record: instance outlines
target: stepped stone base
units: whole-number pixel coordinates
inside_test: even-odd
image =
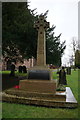
[[[50,81],[46,80],[45,81],[41,80],[37,81],[39,80],[32,80],[28,79],[30,80],[20,80],[19,84],[20,88],[20,90],[26,90],[28,92],[32,92],[45,93],[51,93],[55,94],[57,85],[57,81],[55,80]]]
[[[49,93],[45,93],[33,92],[29,92],[22,90],[17,90],[13,88],[10,89],[5,91],[6,94],[11,95],[18,96],[19,97],[32,98],[33,99],[34,98],[39,99],[43,100],[42,99],[48,100],[52,100],[59,101],[57,100],[61,101],[65,101],[66,99],[66,92],[63,92],[62,94],[58,92],[55,93],[57,94]]]
[[[70,88],[68,87],[66,87],[66,91],[64,92],[56,92],[56,94],[54,95],[51,93],[52,94],[48,93],[43,93],[31,92],[33,93],[27,92],[22,90],[22,91],[18,89],[13,89],[15,88],[9,89],[7,90],[2,93],[2,101],[7,102],[18,103],[23,104],[34,105],[43,106],[50,107],[54,107],[69,108],[74,108],[78,107],[78,104],[75,98],[74,97],[74,96]]]

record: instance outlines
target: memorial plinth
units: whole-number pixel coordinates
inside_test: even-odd
[[[55,94],[56,92],[56,82],[55,81],[51,81],[45,80],[46,81],[41,80],[37,81],[39,80],[34,80],[34,81],[30,79],[31,80],[23,80],[19,82],[21,82],[20,85],[20,89],[22,90],[26,90],[28,92],[33,92],[46,93],[51,93]]]
[[[25,90],[16,89],[12,88],[4,91],[2,94],[0,92],[0,96],[1,94],[2,96],[2,101],[7,102],[13,103],[32,105],[44,106],[49,107],[56,107],[60,108],[58,107],[65,108],[74,108],[78,107],[78,104],[70,88],[68,87],[66,87],[66,91],[64,92],[60,92],[62,91],[58,92],[54,93],[56,94],[50,93],[46,93],[32,92],[28,92]]]

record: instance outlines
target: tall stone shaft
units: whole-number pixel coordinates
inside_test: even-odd
[[[43,66],[46,65],[46,46],[45,35],[45,31],[43,27],[41,26],[38,31],[38,37],[37,50],[37,65]]]
[[[46,64],[46,42],[45,31],[49,26],[49,22],[46,21],[43,15],[39,16],[38,22],[37,20],[35,24],[35,29],[36,27],[38,31],[38,35],[37,48],[37,66],[45,66]]]

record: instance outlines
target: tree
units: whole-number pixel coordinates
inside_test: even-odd
[[[24,2],[19,3],[21,2],[16,3],[14,2],[11,2],[7,3],[3,3],[2,12],[3,26],[2,24],[3,28],[2,31],[3,33],[3,37],[2,35],[3,40],[2,42],[3,56],[7,56],[12,57],[16,56],[17,57],[20,55],[22,55],[23,59],[24,57],[29,58],[33,56],[35,56],[35,52],[34,52],[36,48],[35,45],[36,47],[36,42],[37,34],[36,29],[35,31],[33,27],[34,23],[34,20],[35,18],[33,14],[33,10],[32,12],[29,8],[28,10],[28,3]]]
[[[57,27],[53,25],[53,26],[47,29],[46,32],[46,60],[47,64],[53,64],[59,66],[61,66],[61,58],[63,54],[66,47],[65,42],[65,41],[61,43],[60,40],[60,38],[61,34],[60,34],[57,36],[54,35],[54,29]],[[47,18],[48,10],[43,14],[40,15],[44,15],[45,19]]]
[[[35,58],[36,58],[37,52],[37,30],[33,28],[34,24],[34,23],[38,17],[38,14],[37,16],[35,12],[34,14],[35,8],[34,10],[30,10],[28,7],[28,2],[8,2],[4,3],[3,2],[2,13],[2,17],[3,21],[2,26],[3,26],[2,31],[3,34],[2,39],[3,37],[2,46],[2,52],[4,57],[9,57],[11,59],[18,59],[22,57],[22,58],[26,58],[26,59],[34,57]],[[47,29],[46,34],[46,43],[47,63],[48,64],[60,65],[61,63],[61,57],[64,51],[65,47],[65,40],[61,45],[60,40],[61,33],[59,36],[54,36],[54,32],[55,26],[50,27],[52,28]],[[46,11],[44,15],[46,20],[48,11]]]
[[[47,64],[53,64],[59,66],[61,65],[61,58],[63,54],[65,48],[66,48],[65,44],[65,40],[61,45],[60,40],[60,38],[61,34],[57,36],[54,36],[54,32],[55,26],[53,26],[47,30],[47,37],[46,35],[47,41],[46,40],[47,44],[46,42],[47,46],[46,49],[47,47]]]
[[[70,48],[72,48],[72,54],[68,56],[71,58],[69,59],[70,63],[70,65],[73,65],[75,61],[75,55],[76,51],[78,48],[78,42],[76,38],[77,37],[72,37],[71,44],[70,43]]]
[[[75,55],[75,66],[79,68],[80,70],[80,50],[76,50]]]

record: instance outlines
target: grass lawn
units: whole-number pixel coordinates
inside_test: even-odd
[[[70,109],[54,108],[40,107],[34,106],[24,105],[18,104],[6,103],[2,103],[2,114],[3,118],[73,118],[75,120],[75,118],[78,118],[78,109],[80,112],[80,108],[79,107],[75,109]],[[74,94],[75,98],[78,100],[78,70],[75,70],[77,71],[72,70],[72,74],[71,75],[67,75],[67,79],[68,85],[66,86],[69,86]],[[55,71],[53,74],[54,79],[55,78],[56,79],[58,75],[57,75]]]
[[[15,71],[15,76],[26,76],[27,73],[20,73],[17,71]],[[10,74],[10,71],[0,71],[0,74]]]

